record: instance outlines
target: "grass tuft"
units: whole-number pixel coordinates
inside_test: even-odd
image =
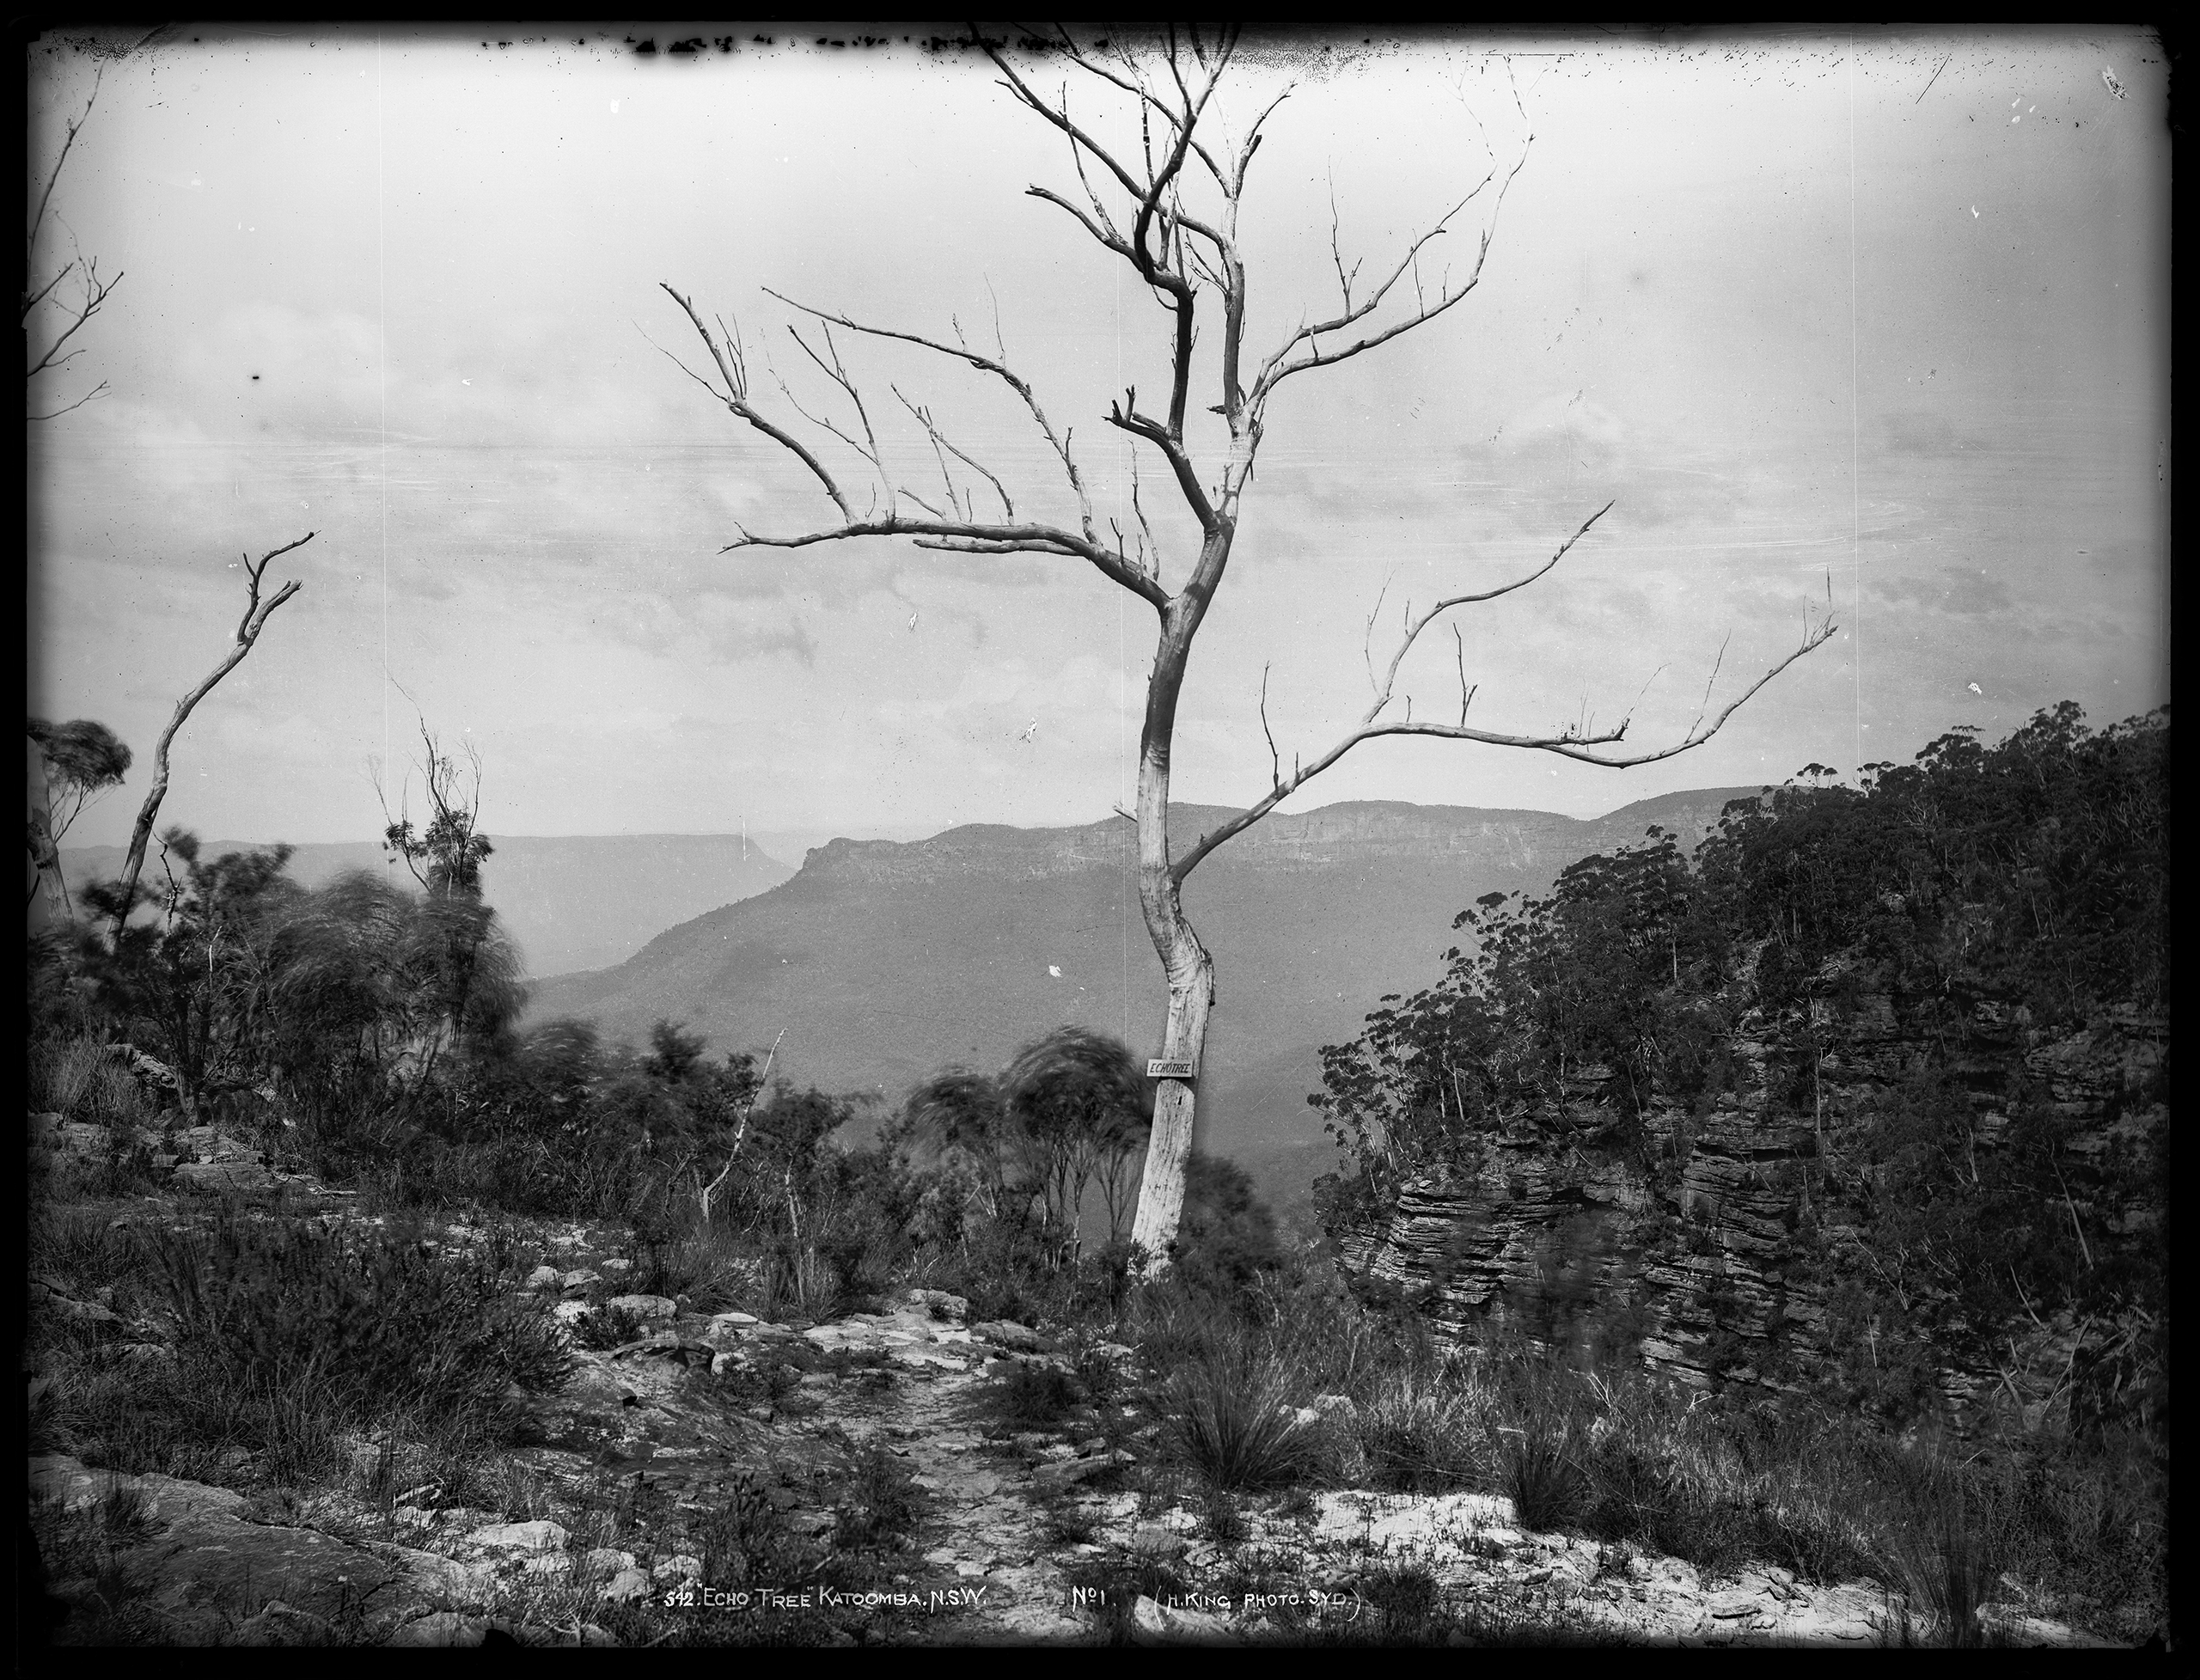
[[[1279,1359],[1253,1353],[1241,1339],[1226,1337],[1207,1344],[1170,1376],[1164,1387],[1164,1426],[1177,1457],[1217,1490],[1257,1491],[1285,1486],[1309,1476],[1319,1463],[1317,1436],[1298,1421],[1291,1399],[1288,1370]]]
[[[1517,1522],[1524,1529],[1549,1533],[1569,1527],[1577,1523],[1586,1502],[1585,1478],[1574,1457],[1570,1432],[1561,1426],[1555,1429],[1531,1425],[1516,1433],[1507,1433],[1499,1453],[1503,1490],[1513,1503]]]

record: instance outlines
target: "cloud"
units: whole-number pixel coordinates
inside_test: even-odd
[[[733,665],[785,655],[806,668],[814,667],[818,651],[816,640],[799,618],[777,609],[755,610],[745,604],[710,598],[681,598],[657,592],[613,588],[597,593],[567,615],[576,627],[584,621],[588,633],[602,635],[654,659],[703,657],[707,663]]]
[[[1965,565],[1945,565],[1926,571],[1893,576],[1873,575],[1867,591],[1881,603],[1900,608],[1920,608],[1964,618],[1977,619],[2013,614],[2020,610],[2020,600],[2003,581],[1980,569]]]
[[[1879,417],[1879,451],[1886,455],[1908,456],[1928,460],[1947,460],[1965,455],[1979,447],[1977,440],[1959,438],[1946,416],[1930,410],[1907,410]]]
[[[1549,528],[1554,509],[1589,500],[1593,507],[1612,499],[1630,524],[1658,526],[1691,521],[1722,521],[1732,516],[1760,489],[1742,463],[1684,452],[1666,437],[1645,445],[1627,419],[1578,390],[1550,394],[1505,419],[1488,437],[1461,445],[1454,453],[1460,469],[1470,478],[1508,489],[1516,512],[1532,528]]]

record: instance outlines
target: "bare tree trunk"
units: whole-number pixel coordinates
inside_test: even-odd
[[[156,745],[154,781],[135,822],[120,882],[121,892],[111,935],[119,941],[128,918],[151,830],[168,785],[170,743],[198,703],[250,652],[269,615],[299,590],[301,584],[292,580],[264,603],[260,599],[260,580],[271,559],[310,542],[315,533],[309,532],[306,536],[267,553],[255,565],[245,555],[248,577],[248,601],[231,650],[205,678],[180,700]]]
[[[28,856],[34,872],[27,896],[27,907],[36,907],[42,895],[46,907],[45,917],[32,916],[31,924],[35,928],[41,920],[60,927],[70,916],[58,846],[52,838],[49,791],[43,753],[34,742],[29,745]]]
[[[1161,1276],[1171,1263],[1169,1250],[1176,1236],[1185,1191],[1186,1169],[1194,1140],[1196,1075],[1191,1079],[1165,1078],[1160,1081],[1131,1240],[1145,1250],[1144,1276]],[[1163,1049],[1164,1058],[1199,1062],[1213,996],[1212,960],[1189,926],[1178,918],[1180,938],[1173,956],[1164,959],[1170,972],[1170,995]]]
[[[1193,1145],[1197,1072],[1214,993],[1212,959],[1182,912],[1179,876],[1171,863],[1167,824],[1174,720],[1189,650],[1208,596],[1189,589],[1167,608],[1147,696],[1137,799],[1140,892],[1146,924],[1168,979],[1170,998],[1160,1056],[1192,1064],[1192,1078],[1160,1080],[1132,1235],[1133,1243],[1144,1250],[1143,1275],[1151,1280],[1169,1269],[1184,1196],[1186,1165]],[[1205,544],[1199,576],[1219,578],[1234,532],[1225,524]]]

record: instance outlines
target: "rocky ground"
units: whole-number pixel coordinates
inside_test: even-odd
[[[455,1503],[431,1454],[401,1439],[358,1439],[345,1475],[318,1492],[254,1494],[156,1475],[115,1476],[58,1453],[31,1459],[30,1495],[46,1535],[95,1524],[106,1543],[97,1573],[55,1579],[53,1593],[86,1615],[126,1592],[133,1627],[156,1643],[475,1645],[496,1628],[524,1644],[613,1644],[789,1638],[892,1645],[1379,1640],[1440,1635],[1453,1641],[1868,1646],[1893,1640],[1903,1609],[1877,1582],[1811,1585],[1771,1567],[1710,1579],[1680,1561],[1517,1526],[1508,1501],[1484,1494],[1301,1494],[1243,1500],[1219,1517],[1158,1451],[1158,1426],[1123,1403],[1141,1380],[1131,1349],[1104,1344],[1064,1347],[1019,1323],[970,1322],[959,1298],[916,1289],[850,1316],[806,1327],[694,1310],[684,1299],[614,1292],[627,1262],[607,1253],[601,1234],[577,1227],[538,1233],[546,1255],[528,1289],[590,1341],[608,1323],[633,1327],[620,1345],[581,1348],[572,1384],[530,1410],[528,1445],[510,1451],[492,1505],[474,1481]],[[861,1518],[845,1491],[866,1457],[916,1496],[895,1533],[871,1536],[859,1574],[802,1567],[739,1593],[704,1586],[705,1561],[681,1544],[711,1512],[747,1507],[791,1559],[828,1557]],[[1002,1401],[1019,1366],[1028,1389],[1073,1364],[1084,1373],[1119,1366],[1124,1384],[1109,1407],[1062,1405],[1045,1426],[1015,1424]],[[211,1134],[193,1139],[179,1187],[265,1192],[277,1177],[247,1146]],[[64,1316],[107,1316],[120,1357],[164,1358],[156,1334],[45,1281]],[[2020,1645],[2093,1644],[2058,1624],[1997,1610],[2003,1634]],[[441,1240],[463,1249],[485,1233],[454,1225]],[[308,1182],[290,1183],[292,1195],[341,1204]],[[174,1217],[165,1198],[124,1217]]]

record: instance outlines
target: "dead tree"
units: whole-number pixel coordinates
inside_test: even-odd
[[[248,574],[248,597],[246,610],[239,623],[232,648],[215,668],[180,701],[156,746],[154,780],[135,822],[119,882],[111,937],[119,941],[132,906],[149,839],[168,785],[170,744],[195,707],[252,650],[269,616],[302,588],[296,580],[287,581],[276,594],[263,602],[260,587],[266,569],[273,559],[302,547],[317,535],[310,531],[304,536],[266,553],[255,564],[248,553],[242,557]]]
[[[419,884],[432,896],[454,895],[477,900],[481,896],[481,864],[495,851],[491,840],[478,833],[483,761],[470,742],[461,743],[472,774],[469,788],[455,759],[444,751],[422,716],[418,720],[425,754],[423,778],[431,813],[425,831],[416,831],[401,790],[399,811],[392,816],[377,773],[375,779],[385,816],[384,849],[389,856],[403,861]]]
[[[1087,48],[1060,32],[1055,53],[1135,117],[1139,150],[1106,144],[1072,113],[1067,91],[1048,99],[992,44],[973,34],[1016,101],[1064,136],[1075,168],[1079,198],[1034,185],[1028,193],[1072,217],[1097,246],[1129,267],[1164,312],[1172,346],[1164,411],[1142,409],[1134,387],[1111,405],[1105,421],[1158,455],[1199,533],[1196,554],[1179,583],[1164,582],[1163,555],[1133,485],[1137,530],[1101,530],[1067,431],[1058,431],[996,338],[996,353],[870,322],[769,292],[816,322],[814,338],[788,329],[850,411],[843,422],[811,413],[781,384],[797,413],[862,459],[870,498],[862,511],[818,453],[756,406],[740,334],[666,284],[708,351],[717,380],[681,366],[732,414],[793,455],[831,498],[840,522],[788,536],[740,533],[726,548],[797,548],[862,537],[909,537],[919,548],[978,554],[1041,553],[1082,562],[1153,608],[1159,629],[1144,707],[1135,812],[1140,906],[1170,989],[1161,1056],[1193,1072],[1160,1079],[1133,1235],[1151,1274],[1164,1268],[1178,1225],[1192,1137],[1196,1073],[1214,994],[1213,962],[1180,906],[1182,883],[1201,859],[1366,740],[1414,734],[1544,752],[1610,767],[1647,763],[1702,745],[1761,687],[1833,633],[1830,614],[1789,652],[1707,723],[1702,712],[1682,740],[1649,751],[1618,751],[1628,726],[1571,725],[1548,735],[1516,735],[1470,726],[1464,657],[1458,722],[1388,717],[1400,664],[1429,625],[1451,609],[1512,592],[1545,575],[1607,509],[1591,515],[1539,569],[1498,588],[1453,596],[1409,618],[1366,716],[1328,751],[1285,776],[1271,736],[1272,785],[1268,795],[1175,852],[1167,829],[1172,736],[1192,645],[1225,577],[1273,399],[1287,381],[1373,350],[1447,312],[1477,285],[1506,189],[1525,162],[1531,134],[1507,165],[1490,151],[1488,169],[1457,204],[1402,247],[1376,283],[1361,287],[1331,235],[1341,296],[1335,311],[1301,321],[1263,357],[1245,345],[1248,272],[1238,238],[1238,214],[1265,122],[1291,90],[1268,101],[1233,143],[1217,134],[1210,107],[1238,53],[1238,34],[1171,31],[1143,57],[1116,42]],[[922,431],[942,482],[921,495],[888,469],[869,405],[842,357],[839,330],[920,346],[1001,382],[1027,412],[1057,461],[1078,512],[1072,523],[1021,515],[1009,486],[946,437],[929,408],[893,392]],[[1219,327],[1201,363],[1228,438],[1219,460],[1196,461],[1185,425],[1195,376],[1195,318],[1206,299],[1219,306]],[[1461,270],[1424,279],[1424,260],[1473,209],[1479,235]],[[956,462],[985,481],[958,484]]]
[[[123,278],[121,272],[104,280],[99,275],[96,258],[85,258],[80,250],[41,283],[38,278],[37,259],[40,237],[46,224],[52,198],[76,139],[90,114],[99,92],[97,80],[82,113],[67,124],[64,143],[51,172],[39,188],[28,232],[21,320],[25,338],[27,382],[61,368],[82,352],[83,346],[69,345],[76,334],[90,321]],[[104,380],[89,393],[48,412],[28,416],[32,420],[52,419],[103,394],[107,388]],[[46,329],[42,349],[33,335],[34,316],[58,318],[58,327]],[[74,285],[64,287],[73,275]]]

